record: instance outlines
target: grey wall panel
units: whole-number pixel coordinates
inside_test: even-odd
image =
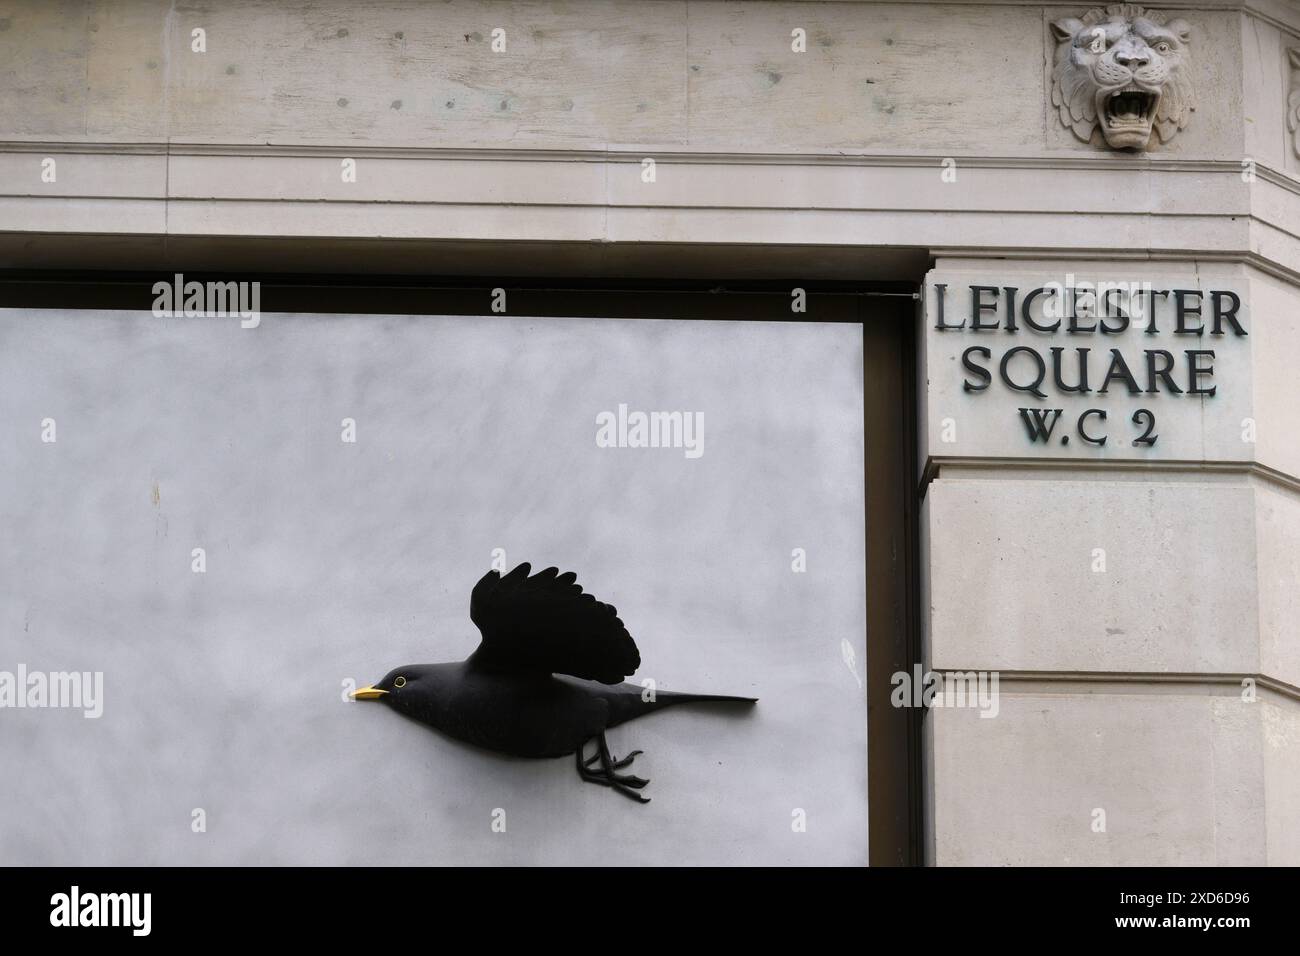
[[[68,709],[0,709],[0,863],[672,863],[850,863],[866,861],[862,357],[860,328],[850,325],[369,316],[264,316],[258,329],[241,329],[237,319],[155,318],[146,313],[3,311],[0,328],[0,669],[103,671],[103,717]],[[658,687],[760,696],[754,712],[678,708],[613,730],[614,752],[643,749],[636,771],[652,779],[646,807],[578,780],[570,760],[522,761],[474,750],[373,704],[344,703],[342,681],[372,682],[398,663],[460,659],[477,644],[467,597],[498,547],[516,561],[576,569],[585,588],[619,608]],[[618,406],[703,412],[703,456],[689,460],[681,449],[597,448],[595,416]],[[791,572],[791,550],[807,549],[808,573]],[[356,419],[357,443],[341,442],[341,419]],[[206,810],[207,832],[191,832],[193,809]],[[206,549],[206,573],[191,571],[195,547]],[[57,422],[57,442],[41,441],[44,418]],[[506,810],[506,833],[491,830],[494,809]],[[806,833],[791,828],[794,809],[807,812]]]

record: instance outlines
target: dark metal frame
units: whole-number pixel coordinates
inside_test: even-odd
[[[711,320],[731,319],[861,323],[863,329],[866,522],[869,862],[873,865],[919,865],[923,863],[922,710],[891,707],[892,675],[920,662],[916,362],[918,314],[916,284],[783,281],[710,282],[643,279],[621,280],[289,274],[205,274],[186,270],[186,280],[256,280],[262,283],[261,312],[303,312],[490,315],[491,289],[506,289],[510,315]],[[0,271],[0,307],[118,309],[143,310],[152,305],[152,283],[171,274],[162,269],[147,273],[18,270]],[[807,291],[807,312],[791,314],[791,289],[798,285]]]

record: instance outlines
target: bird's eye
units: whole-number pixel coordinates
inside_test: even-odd
[[[406,686],[406,680],[404,676],[400,676],[394,679],[394,687],[399,688]]]

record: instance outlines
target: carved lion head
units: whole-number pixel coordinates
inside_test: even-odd
[[[1057,43],[1053,81],[1052,100],[1063,122],[1081,141],[1090,142],[1098,128],[1108,146],[1118,149],[1144,149],[1154,132],[1163,144],[1186,126],[1192,106],[1186,70],[1191,30],[1184,20],[1167,21],[1163,15],[1129,3],[1091,9],[1082,19],[1064,18],[1051,24]]]

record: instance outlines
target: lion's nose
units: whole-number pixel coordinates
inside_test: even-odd
[[[1121,65],[1131,70],[1136,70],[1149,64],[1150,58],[1148,54],[1144,51],[1117,51],[1115,55],[1115,60]]]

